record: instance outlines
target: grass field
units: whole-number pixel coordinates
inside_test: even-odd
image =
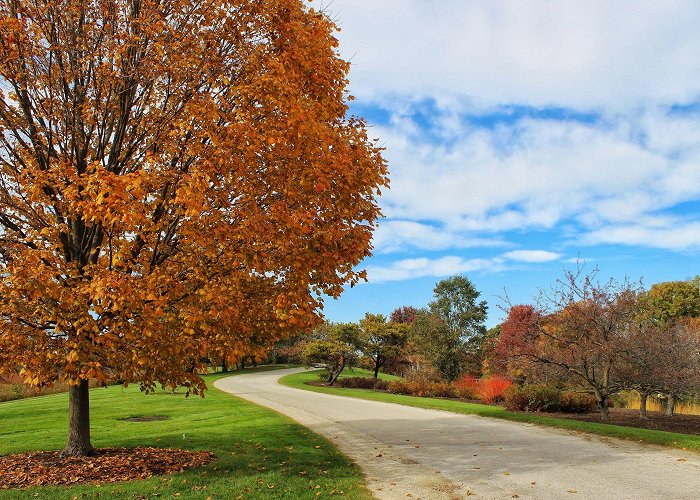
[[[377,391],[309,385],[308,382],[318,381],[318,372],[305,372],[286,376],[279,382],[290,387],[318,392],[400,404],[423,408],[443,410],[457,413],[470,414],[519,422],[531,423],[545,426],[565,429],[672,447],[700,452],[700,436],[620,426],[615,425],[556,418],[530,413],[521,413],[509,412],[502,407],[444,399],[425,398],[385,393]]]
[[[373,377],[373,372],[369,370],[361,368],[354,368],[350,369],[345,369],[338,378],[363,377]],[[378,378],[389,381],[392,380],[399,380],[402,378],[400,377],[388,374],[380,373]],[[320,380],[318,374],[323,372],[323,370],[316,370],[318,371],[308,372],[306,373],[315,373],[316,380]]]
[[[214,451],[217,460],[206,467],[146,480],[97,486],[46,487],[23,490],[0,490],[0,498],[120,498],[221,498],[300,499],[340,495],[353,499],[371,498],[359,468],[353,464],[328,441],[285,417],[224,393],[211,386],[216,379],[242,372],[205,376],[209,389],[205,398],[190,397],[164,390],[149,396],[142,394],[137,387],[115,386],[91,390],[92,444],[97,447],[123,447],[152,446]],[[67,432],[67,394],[57,395],[0,403],[0,455],[39,450],[61,449],[65,444]],[[164,421],[130,422],[119,419],[130,417],[154,415],[170,417]]]

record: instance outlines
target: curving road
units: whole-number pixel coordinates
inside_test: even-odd
[[[396,499],[416,498],[431,499],[477,498],[602,499],[700,499],[700,456],[683,451],[493,419],[356,399],[288,388],[277,383],[278,378],[303,369],[287,369],[268,372],[246,374],[218,380],[214,385],[222,390],[287,415],[334,442],[365,471],[369,486],[377,498]]]

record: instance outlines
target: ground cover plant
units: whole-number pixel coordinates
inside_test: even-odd
[[[378,391],[371,391],[360,389],[345,389],[325,386],[313,385],[317,378],[316,372],[305,372],[286,376],[280,379],[280,383],[291,387],[325,393],[400,404],[422,408],[436,409],[460,413],[534,424],[596,434],[630,440],[668,446],[700,452],[700,426],[696,417],[682,416],[673,416],[675,423],[692,417],[692,425],[688,420],[682,430],[694,429],[697,435],[646,428],[633,427],[608,423],[601,423],[595,414],[560,414],[548,415],[533,413],[507,411],[504,407],[444,399],[409,396]],[[654,426],[654,421],[643,421],[637,418],[635,410],[622,410],[611,412],[611,422],[628,424],[634,422],[641,426]]]
[[[214,452],[215,461],[199,469],[137,481],[100,485],[52,486],[22,490],[0,490],[0,499],[22,496],[53,499],[78,497],[123,498],[145,498],[149,496],[195,498],[283,498],[294,499],[341,493],[348,498],[364,499],[371,497],[364,486],[361,471],[324,439],[285,417],[211,388],[204,397],[184,397],[183,391],[159,391],[146,397],[135,387],[112,386],[91,391],[93,426],[96,430],[94,442],[97,448],[147,446]],[[0,455],[40,450],[58,450],[64,445],[65,435],[67,393],[0,404]],[[216,379],[233,374],[205,375],[205,382],[211,387]],[[154,416],[168,419],[147,419]]]

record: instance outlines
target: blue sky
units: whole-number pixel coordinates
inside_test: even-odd
[[[385,150],[391,174],[391,187],[379,200],[386,216],[374,236],[374,256],[364,262],[371,282],[347,290],[339,300],[328,300],[324,312],[333,321],[358,321],[367,311],[387,314],[400,305],[425,306],[431,299],[434,282],[454,274],[467,274],[490,305],[489,327],[501,321],[504,289],[513,303],[527,302],[580,259],[600,268],[601,276],[643,278],[645,285],[700,275],[700,29],[700,2],[610,1],[335,0],[314,3],[338,23],[341,56],[351,61],[350,92],[354,97],[351,113],[365,117]]]

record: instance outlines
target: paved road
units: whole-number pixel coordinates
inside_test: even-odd
[[[700,456],[689,452],[486,418],[322,394],[290,388],[276,384],[279,378],[300,368],[235,376],[217,381],[215,387],[289,416],[333,441],[365,471],[370,488],[378,498],[397,499],[481,498],[600,499],[700,499]]]

